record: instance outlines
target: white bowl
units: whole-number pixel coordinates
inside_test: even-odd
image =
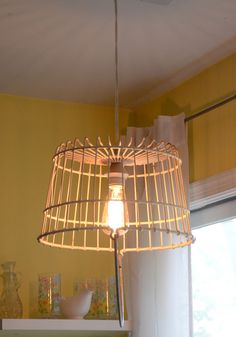
[[[83,318],[88,312],[91,304],[92,296],[92,291],[88,290],[84,290],[78,295],[76,295],[72,297],[64,299],[62,297],[61,302],[61,308],[62,312],[66,318],[73,319],[83,319]]]

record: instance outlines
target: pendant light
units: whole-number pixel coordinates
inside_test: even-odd
[[[57,149],[53,159],[53,166],[41,233],[38,237],[38,241],[46,245],[54,247],[101,252],[106,251],[114,253],[115,263],[117,302],[120,326],[124,325],[124,311],[123,288],[121,257],[127,252],[151,251],[182,247],[191,244],[193,240],[190,227],[189,212],[186,202],[181,167],[182,162],[175,147],[169,143],[153,141],[149,142],[145,138],[137,145],[132,138],[119,140],[118,48],[117,0],[114,0],[115,18],[115,115],[116,143],[113,145],[109,137],[104,143],[99,136],[94,145],[86,137],[82,142],[78,139],[61,144]]]

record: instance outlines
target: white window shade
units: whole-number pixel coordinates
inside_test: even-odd
[[[190,185],[190,198],[191,220],[191,225],[192,229],[212,224],[221,221],[231,219],[236,217],[236,168],[228,170],[200,181],[195,182]]]

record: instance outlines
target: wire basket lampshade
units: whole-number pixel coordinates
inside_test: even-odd
[[[181,167],[181,160],[175,147],[165,142],[158,143],[154,141],[148,144],[146,139],[136,146],[131,138],[130,142],[123,141],[114,146],[109,139],[105,145],[99,137],[94,145],[86,138],[83,143],[77,139],[73,142],[68,142],[59,146],[53,159],[53,167],[44,216],[44,220],[41,233],[38,240],[44,244],[62,248],[101,251],[114,251],[113,238],[115,234],[119,241],[119,249],[122,254],[129,251],[158,250],[186,246],[192,242],[192,237],[189,218],[189,211],[186,204]]]

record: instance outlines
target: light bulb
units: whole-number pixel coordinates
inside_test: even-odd
[[[111,163],[109,173],[107,176],[108,178],[108,185],[109,191],[103,214],[103,218],[104,232],[109,235],[113,237],[116,235],[120,236],[124,234],[127,230],[128,222],[128,213],[125,195],[124,185],[125,181],[128,177],[128,175],[124,168],[122,164],[118,162],[114,162],[116,163]]]
[[[125,214],[123,196],[123,191],[122,186],[120,186],[114,185],[109,187],[109,197],[107,211],[107,225],[116,233],[117,229],[124,226],[125,218],[124,220]]]
[[[108,199],[106,205],[104,209],[104,224],[106,228],[104,232],[112,236],[117,235],[122,235],[128,230],[124,228],[128,225],[128,213],[126,204],[124,200],[125,198],[124,191],[124,187],[121,185],[109,185],[109,192]]]

